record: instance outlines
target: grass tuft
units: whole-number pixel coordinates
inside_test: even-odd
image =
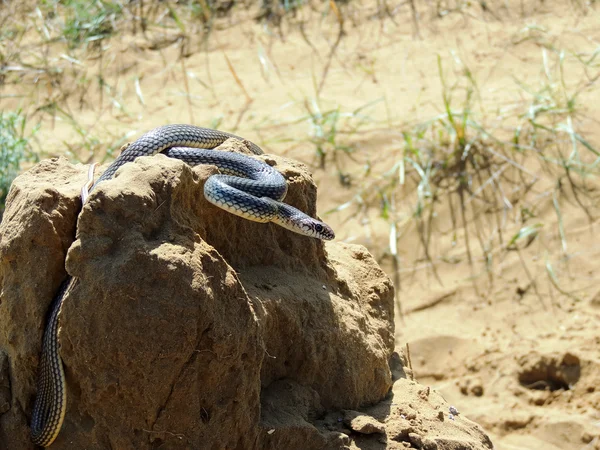
[[[26,120],[19,110],[15,112],[0,112],[0,211],[4,210],[6,198],[11,184],[21,170],[24,162],[32,161],[37,161],[37,156],[32,151],[29,141],[37,129],[28,135],[25,134]]]
[[[400,127],[400,151],[390,151],[386,160],[380,163],[378,171],[371,167],[365,170],[363,181],[352,199],[334,210],[340,211],[354,205],[357,218],[378,207],[380,215],[389,225],[389,254],[397,261],[399,242],[391,242],[402,237],[408,227],[415,227],[420,237],[418,260],[424,259],[441,285],[435,266],[442,263],[455,264],[465,259],[471,267],[471,279],[476,280],[484,273],[492,286],[497,257],[516,250],[535,293],[541,300],[533,270],[528,268],[522,253],[534,241],[543,246],[548,240],[538,235],[556,236],[560,242],[563,257],[567,257],[568,243],[560,202],[574,201],[593,219],[594,199],[586,182],[597,175],[600,154],[578,128],[583,115],[577,99],[593,87],[599,76],[594,65],[594,55],[575,55],[542,47],[543,76],[539,86],[528,86],[516,80],[525,94],[523,103],[490,115],[485,113],[476,79],[465,63],[454,55],[455,71],[451,73],[444,69],[442,57],[437,58],[441,92],[441,113],[428,120]],[[540,221],[541,199],[547,201],[557,219],[549,226]],[[448,236],[450,245],[444,250],[432,247],[433,235]],[[575,70],[583,74],[582,83],[567,85],[564,74]],[[558,286],[557,274],[547,268],[553,265],[549,262],[538,269],[551,275],[552,286]],[[450,228],[437,218],[450,216]]]

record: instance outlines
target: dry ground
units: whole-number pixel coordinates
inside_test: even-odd
[[[149,3],[141,13],[135,4],[110,20],[117,34],[70,47],[61,36],[63,10],[27,9],[15,3],[2,6],[3,30],[17,29],[3,34],[1,110],[20,110],[27,119],[27,132],[40,125],[30,143],[41,158],[62,153],[82,162],[112,157],[121,144],[160,124],[181,122],[216,127],[248,137],[267,151],[296,158],[310,165],[319,187],[319,214],[336,229],[338,239],[365,244],[393,278],[398,288],[397,345],[400,352],[408,346],[417,380],[439,391],[463,414],[483,425],[498,449],[600,449],[600,243],[597,232],[600,95],[600,5],[593,1],[415,1],[418,15],[413,16],[409,2],[363,1],[306,5],[280,20],[256,21],[257,9],[238,6],[224,16],[192,14],[183,4]],[[149,17],[146,33],[141,30],[142,15]],[[209,34],[201,19],[211,22]]]

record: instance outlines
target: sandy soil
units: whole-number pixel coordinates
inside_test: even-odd
[[[596,3],[533,1],[483,3],[450,11],[462,2],[438,2],[450,12],[438,18],[434,13],[435,2],[418,5],[420,40],[416,35],[408,5],[389,6],[393,16],[374,16],[378,2],[362,2],[342,8],[346,31],[323,78],[337,34],[335,14],[321,15],[327,8],[301,11],[293,24],[284,21],[281,29],[256,23],[245,10],[222,19],[205,44],[196,37],[182,42],[179,30],[153,30],[145,37],[128,30],[117,39],[106,41],[103,53],[91,49],[74,62],[62,57],[58,45],[50,62],[63,70],[61,78],[24,72],[18,84],[3,87],[2,109],[21,107],[29,114],[30,124],[41,121],[36,140],[43,155],[64,153],[83,161],[96,160],[148,129],[165,123],[188,122],[235,132],[260,144],[265,151],[290,156],[311,165],[319,190],[319,210],[341,240],[364,243],[398,284],[397,350],[401,351],[408,345],[416,379],[438,391],[463,414],[484,426],[498,449],[600,449],[600,288],[597,282],[600,265],[600,244],[596,238],[599,181],[594,176],[576,181],[583,189],[587,214],[566,184],[556,198],[557,171],[526,157],[518,160],[537,181],[530,190],[516,189],[510,179],[502,181],[512,202],[500,212],[479,202],[466,227],[453,224],[450,201],[440,193],[438,214],[432,222],[429,259],[424,253],[417,221],[413,221],[415,191],[410,182],[397,190],[398,252],[400,265],[395,271],[389,248],[390,224],[382,217],[376,195],[363,214],[355,214],[355,207],[324,215],[328,211],[355,198],[360,188],[392,165],[404,145],[402,130],[443,113],[442,90],[438,69],[438,55],[448,77],[447,84],[463,83],[466,66],[478,84],[477,111],[489,127],[506,136],[532,97],[518,83],[541,89],[549,83],[546,68],[555,67],[561,51],[565,51],[564,80],[569,91],[583,87],[572,119],[590,144],[600,149],[598,61],[583,69],[573,55],[589,58],[600,49],[600,11]],[[325,112],[338,108],[342,114],[360,109],[366,120],[350,133],[357,116],[339,118],[337,143],[354,146],[353,160],[340,153],[338,168],[329,156],[324,169],[318,167],[314,139],[316,131],[306,110]],[[523,225],[542,224],[532,242],[509,251],[506,244]],[[486,261],[475,230],[494,241]],[[34,60],[35,38],[21,51],[21,61]],[[351,186],[341,185],[339,170],[350,177]],[[467,256],[465,235],[471,239],[472,264]],[[561,212],[563,234],[561,239],[557,208]],[[304,18],[304,37],[296,23]],[[503,245],[498,237],[497,222],[503,233]],[[314,93],[325,78],[318,97]],[[569,149],[567,135],[560,137]],[[98,75],[105,81],[99,89]],[[456,106],[462,95],[456,92]]]

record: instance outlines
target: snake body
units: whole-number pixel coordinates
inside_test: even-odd
[[[150,156],[161,152],[167,156],[182,160],[192,166],[203,164],[217,165],[221,173],[210,177],[205,183],[204,194],[208,201],[234,214],[256,222],[273,222],[297,233],[325,240],[334,239],[333,230],[326,224],[312,218],[296,208],[281,202],[287,192],[287,182],[280,173],[267,164],[252,157],[231,152],[221,152],[209,150],[218,146],[231,137],[243,140],[237,136],[220,131],[187,125],[166,125],[150,131],[128,146],[93,185],[93,168],[89,174],[90,180],[82,190],[82,202],[85,203],[90,192],[101,182],[112,178],[121,166],[141,156]],[[31,438],[33,443],[45,447],[49,446],[59,434],[66,412],[66,381],[62,362],[59,351],[58,332],[58,317],[63,300],[77,285],[80,279],[68,276],[51,305],[44,333],[38,373],[37,390],[31,421]],[[250,150],[257,155],[263,151],[255,144],[249,143]]]

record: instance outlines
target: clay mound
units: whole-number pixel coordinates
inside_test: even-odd
[[[29,431],[40,345],[46,311],[66,272],[81,279],[76,289],[65,299],[60,318],[59,337],[68,385],[68,402],[65,423],[52,449],[174,449],[310,449],[351,448],[354,434],[386,432],[372,423],[355,429],[352,421],[339,420],[336,427],[325,420],[332,412],[380,402],[390,393],[392,378],[389,363],[394,348],[393,289],[389,279],[362,246],[323,242],[291,233],[275,225],[254,223],[223,212],[203,199],[203,182],[217,170],[213,166],[192,169],[183,163],[160,155],[141,159],[118,170],[116,178],[98,185],[79,216],[75,241],[75,225],[80,204],[79,190],[86,177],[86,167],[70,165],[64,158],[44,161],[14,181],[0,229],[0,448],[30,449]],[[263,156],[289,179],[288,203],[315,215],[316,188],[304,167],[283,159]],[[479,438],[466,448],[489,448],[482,433],[473,426],[466,433]],[[230,139],[222,148],[243,151],[243,144]],[[414,432],[425,438],[434,427],[416,427]],[[436,448],[460,448],[440,441]]]

